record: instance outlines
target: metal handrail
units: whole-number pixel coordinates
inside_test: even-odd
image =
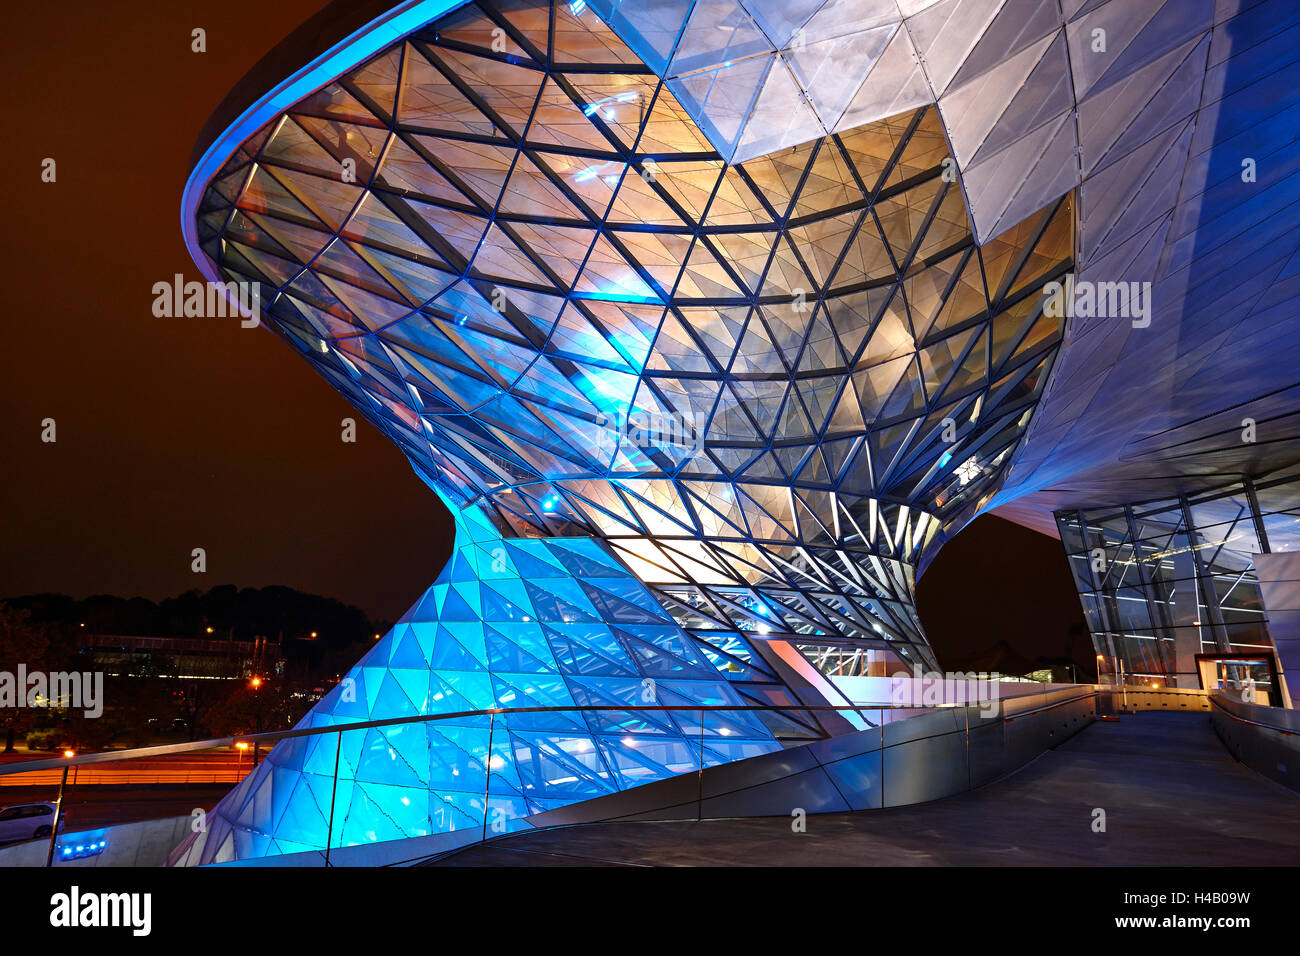
[[[1082,699],[1089,696],[1096,697],[1096,691],[1089,690],[1069,698],[1049,703],[1021,712],[1010,715],[1003,715],[1003,723],[1009,723],[1052,709],[1063,704]],[[1008,698],[1013,700],[1016,698]]]
[[[241,735],[141,748],[35,760],[17,761],[0,767],[0,776],[83,765],[139,759],[231,747],[239,743],[260,744],[301,737],[472,717],[540,713],[608,712],[833,712],[850,711],[858,713],[891,710],[928,711],[961,707],[981,706],[977,701],[963,704],[921,706],[901,704],[797,705],[601,705],[543,706],[515,708],[493,708],[427,715],[420,715]]]
[[[587,705],[496,708],[355,722],[354,723],[266,732],[116,751],[15,762],[0,767],[0,776],[88,764],[103,763],[209,750],[233,746],[240,742],[252,744],[274,743],[284,739],[471,717],[539,713],[660,711],[721,712],[754,711],[766,712],[841,711],[864,711],[894,709],[913,710],[929,710],[934,708],[887,704],[875,705],[653,705],[599,706]]]
[[[863,712],[904,710],[931,713],[961,707],[964,715],[964,733],[969,748],[969,709],[982,703],[969,701],[962,704],[923,706],[896,704],[864,705],[649,705],[599,706],[589,705],[495,708],[357,722],[323,727],[299,728],[137,749],[31,761],[18,761],[9,766],[0,767],[0,777],[60,768],[62,773],[47,853],[46,867],[53,866],[70,767],[116,762],[212,749],[241,742],[270,743],[286,739],[337,733],[334,778],[331,790],[330,817],[325,845],[324,866],[331,866],[336,793],[343,734],[350,731],[485,716],[489,717],[489,769],[492,750],[492,733],[497,715],[540,713],[631,712],[695,712],[701,716],[700,738],[701,758],[699,771],[702,795],[704,732],[703,714],[711,712],[828,712],[853,711],[862,716],[870,728],[884,728],[884,724],[873,724]],[[1072,689],[1081,692],[1064,699],[1050,702],[1019,715],[1000,715],[1004,722],[1097,695],[1088,685],[1073,685]],[[482,840],[487,840],[489,793],[491,777],[490,769],[485,780]],[[882,733],[881,749],[889,747]]]
[[[1287,735],[1300,735],[1300,731],[1292,728],[1287,728],[1245,717],[1230,711],[1218,698],[1218,693],[1212,693],[1208,695],[1209,703],[1219,708],[1226,715],[1237,721],[1270,730]],[[1255,706],[1268,706],[1266,705],[1251,705]]]
[[[1128,684],[1116,685],[1099,683],[1085,686],[1094,687],[1098,693],[1108,693],[1113,694],[1126,693],[1167,694],[1181,696],[1203,696],[1208,693],[1204,688],[1185,688],[1161,686],[1153,688],[1147,685],[1137,684]]]

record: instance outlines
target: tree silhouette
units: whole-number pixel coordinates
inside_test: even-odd
[[[0,669],[16,676],[19,664],[25,664],[29,670],[39,670],[45,667],[44,658],[50,646],[49,633],[43,628],[34,626],[29,622],[28,614],[0,604]],[[38,712],[26,706],[0,707],[0,725],[5,737],[4,753],[12,753],[17,733],[29,728]],[[18,705],[25,705],[26,687],[17,687]]]

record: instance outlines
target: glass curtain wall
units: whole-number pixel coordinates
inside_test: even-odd
[[[1212,492],[1161,499],[1139,504],[1059,511],[1055,515],[1099,659],[1101,681],[1200,688],[1197,655],[1237,656],[1256,655],[1271,661],[1273,649],[1255,567],[1255,555],[1300,550],[1300,479],[1290,477],[1278,480],[1244,480]]]

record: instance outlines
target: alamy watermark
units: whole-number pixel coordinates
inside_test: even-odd
[[[982,717],[996,717],[1000,695],[998,680],[1001,675],[996,672],[924,672],[919,665],[914,665],[912,672],[898,671],[892,675],[891,703],[902,707],[930,707],[978,705]]]
[[[184,281],[183,275],[175,274],[172,282],[160,281],[153,285],[153,316],[159,317],[221,318],[239,316],[241,328],[258,327],[261,317],[261,285],[255,282],[214,282]]]
[[[129,928],[135,937],[150,936],[151,926],[152,894],[147,892],[84,892],[75,884],[66,892],[55,893],[50,899],[51,910],[49,920],[51,926],[57,928]]]
[[[1067,273],[1063,282],[1053,281],[1046,284],[1042,290],[1047,297],[1043,310],[1046,316],[1053,318],[1090,318],[1094,317],[1130,319],[1134,328],[1146,328],[1151,324],[1152,286],[1151,282],[1095,282],[1087,280],[1076,280],[1072,273]]]
[[[64,708],[83,711],[86,718],[98,718],[104,713],[104,672],[56,672],[28,671],[26,664],[19,664],[16,672],[0,671],[0,708]]]
[[[654,413],[636,409],[629,412],[611,416],[603,412],[597,414],[595,424],[601,430],[597,438],[600,454],[605,455],[614,453],[621,444],[629,444],[643,451],[663,450],[667,451],[675,449],[689,459],[699,455],[703,452],[704,433],[691,419],[676,413]]]

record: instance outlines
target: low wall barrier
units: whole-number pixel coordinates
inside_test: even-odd
[[[1237,760],[1259,773],[1295,791],[1300,792],[1300,711],[1249,703],[1220,690],[1210,694],[1210,721],[1217,735]]]
[[[994,702],[987,706],[946,707],[780,752],[707,768],[699,774],[676,777],[534,815],[527,821],[536,828],[619,820],[670,820],[789,815],[798,808],[810,814],[890,808],[931,801],[976,788],[1016,771],[1043,752],[1062,743],[1096,719],[1095,698],[1091,687],[1081,686]]]
[[[72,833],[58,833],[53,852],[53,865],[60,867],[160,867],[170,852],[190,830],[194,817],[188,815],[123,824]],[[0,867],[44,867],[50,850],[47,839],[37,839],[0,848]]]
[[[1207,692],[1200,689],[1174,688],[1163,687],[1157,688],[1139,685],[1093,685],[1098,699],[1098,711],[1101,715],[1150,711],[1209,711],[1210,707]]]

